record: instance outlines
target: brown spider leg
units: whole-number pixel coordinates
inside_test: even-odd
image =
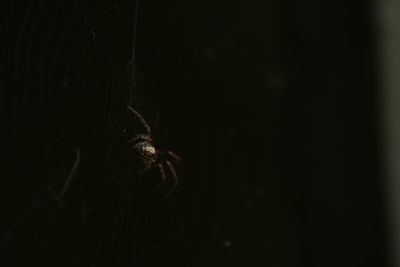
[[[167,198],[174,190],[176,186],[179,181],[179,179],[175,170],[172,163],[171,162],[167,160],[166,163],[168,166],[170,171],[171,171],[174,181],[173,185],[172,186],[166,195]]]
[[[151,129],[150,127],[142,116],[135,110],[132,107],[128,106],[126,107],[137,116],[145,128],[147,132],[148,135],[151,136]]]
[[[62,189],[62,190],[59,195],[59,199],[62,199],[66,192],[73,178],[74,177],[80,162],[80,151],[79,147],[77,148],[76,149],[76,159],[74,164],[66,180]]]
[[[136,136],[128,141],[129,142],[133,142],[139,139],[141,139],[145,141],[147,141],[151,143],[153,142],[153,141],[150,136],[144,135],[136,135]]]
[[[47,191],[50,195],[56,202],[59,206],[59,207],[64,208],[64,205],[60,198],[60,196],[59,196],[51,185],[46,185],[46,187]]]
[[[161,175],[161,182],[154,187],[154,190],[158,190],[164,183],[166,179],[166,176],[164,168],[162,164],[160,163],[158,163],[159,170]]]
[[[181,158],[176,154],[175,153],[170,151],[166,151],[166,154],[170,156],[178,162],[181,162]]]

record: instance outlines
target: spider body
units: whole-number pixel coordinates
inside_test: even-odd
[[[136,156],[140,163],[139,169],[139,173],[143,174],[144,173],[150,170],[155,164],[158,158],[158,156],[157,151],[151,141],[139,141],[133,145],[133,148]]]
[[[146,131],[146,134],[138,134],[133,138],[128,141],[133,144],[133,149],[140,163],[139,170],[140,175],[145,173],[154,167],[158,167],[161,176],[161,180],[159,184],[154,189],[159,189],[164,183],[166,179],[166,174],[164,166],[166,166],[170,172],[172,176],[173,180],[173,184],[167,193],[166,197],[171,194],[175,188],[179,180],[173,165],[171,161],[177,162],[181,161],[180,157],[174,153],[170,151],[161,151],[156,149],[153,143],[151,135],[151,128],[140,114],[135,110],[129,106],[126,106],[130,111],[135,114],[142,124]]]
[[[141,141],[143,142],[140,142],[135,145],[134,144],[134,149],[137,153],[139,157],[142,157],[148,159],[152,159],[157,155],[155,147],[149,142],[145,141]]]

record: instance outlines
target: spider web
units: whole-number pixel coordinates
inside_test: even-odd
[[[5,178],[0,180],[0,204],[6,216],[0,221],[0,249],[2,266],[274,266],[290,266],[291,251],[281,170],[282,154],[287,152],[282,144],[282,99],[290,76],[284,62],[291,54],[286,51],[289,42],[286,26],[288,1],[260,0],[239,4],[228,1],[175,1],[153,0],[136,2],[128,0],[27,0],[4,2],[1,55],[4,76],[0,83],[5,88],[4,131]],[[145,129],[127,108],[129,104],[144,117],[151,127],[157,149],[175,151],[184,161],[176,167],[180,181],[171,198],[163,198],[172,182],[169,178],[159,192],[152,189],[161,180],[157,169],[138,176],[128,140]]]
[[[130,266],[135,263],[144,266],[170,266],[172,262],[172,248],[182,254],[180,260],[187,266],[194,266],[181,237],[184,231],[174,198],[165,198],[166,189],[155,193],[153,189],[160,179],[157,169],[141,176],[132,161],[133,155],[126,142],[135,134],[143,132],[143,128],[134,116],[126,110],[126,105],[130,105],[141,112],[153,128],[155,141],[163,137],[157,127],[159,123],[156,87],[149,79],[149,73],[141,73],[136,69],[135,46],[136,26],[139,10],[136,3],[128,1],[68,1],[60,0],[55,1],[28,1],[24,3],[10,2],[8,23],[17,26],[15,39],[10,40],[13,52],[12,63],[13,68],[9,83],[20,90],[17,96],[19,104],[16,121],[31,121],[27,124],[15,126],[26,139],[28,134],[37,140],[37,147],[26,147],[39,154],[41,165],[32,175],[31,185],[37,187],[27,211],[3,238],[3,247],[19,239],[30,240],[27,246],[28,256],[23,258],[25,266],[37,264],[43,266]],[[151,70],[155,65],[145,58],[144,68]],[[76,172],[71,173],[75,163]],[[156,48],[152,54],[159,54]],[[164,187],[171,186],[168,181]]]

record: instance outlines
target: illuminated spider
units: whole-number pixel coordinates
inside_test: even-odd
[[[154,147],[153,142],[151,135],[151,128],[140,114],[130,106],[126,106],[130,111],[136,115],[146,130],[146,134],[138,134],[133,138],[128,141],[133,144],[133,148],[139,160],[140,164],[139,173],[145,173],[154,167],[157,166],[159,169],[161,177],[161,182],[156,185],[155,189],[158,190],[164,183],[166,179],[166,175],[163,163],[167,165],[172,175],[174,182],[170,189],[165,196],[168,196],[172,193],[176,186],[179,180],[173,165],[171,162],[171,159],[177,162],[181,161],[180,157],[174,153],[170,151],[159,151]]]

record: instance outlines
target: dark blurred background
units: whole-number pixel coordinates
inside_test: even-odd
[[[246,1],[144,1],[112,0],[100,1],[76,0],[38,1],[28,0],[2,2],[1,66],[3,157],[1,185],[1,266],[343,266],[396,266],[396,249],[390,214],[395,213],[387,188],[394,188],[392,165],[396,165],[394,153],[386,155],[385,147],[392,147],[392,139],[385,139],[385,129],[393,127],[384,118],[387,110],[382,100],[396,98],[384,88],[396,88],[395,83],[384,83],[396,73],[381,76],[382,69],[392,69],[382,57],[390,59],[393,54],[384,45],[396,31],[395,20],[380,18],[380,7],[387,11],[395,10],[396,3],[385,1],[378,5],[372,1],[262,0]],[[125,105],[135,107],[151,126],[156,147],[174,151],[184,159],[176,168],[181,181],[171,197],[165,199],[162,191],[154,191],[147,183],[153,184],[160,178],[156,169],[140,176],[127,140],[144,130]],[[77,170],[65,195],[61,193],[80,150],[80,159]],[[393,126],[396,122],[395,109],[388,109],[391,115]]]

